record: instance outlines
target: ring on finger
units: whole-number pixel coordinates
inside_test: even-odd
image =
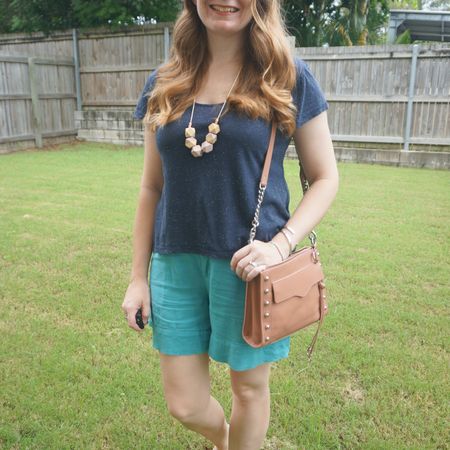
[[[250,264],[254,267],[257,267],[259,265],[253,261],[250,261],[249,264]]]

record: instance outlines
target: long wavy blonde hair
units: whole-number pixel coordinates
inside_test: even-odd
[[[296,76],[296,69],[287,38],[287,32],[279,0],[251,0],[252,17],[246,29],[244,65],[233,90],[228,99],[223,115],[231,108],[254,119],[259,117],[268,121],[275,121],[282,132],[291,136],[295,130],[296,107],[293,102],[291,91],[295,84]],[[158,68],[155,84],[148,98],[147,111],[143,119],[143,124],[149,124],[153,131],[160,126],[179,118],[187,108],[191,105],[209,64],[209,57],[207,49],[207,31],[198,15],[196,7],[191,0],[184,0],[184,7],[174,25],[173,34],[173,42],[168,61]]]

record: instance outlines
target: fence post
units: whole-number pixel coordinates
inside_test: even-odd
[[[169,29],[166,25],[164,28],[164,60],[165,62],[168,60],[169,56],[170,43],[169,34]]]
[[[419,52],[420,44],[414,44],[412,48],[412,55],[408,94],[406,116],[404,134],[404,151],[408,151],[411,138],[411,132],[412,118],[413,108],[414,94],[415,82],[417,67],[417,59]]]
[[[76,94],[77,108],[75,108],[79,111],[83,110],[82,109],[81,84],[80,75],[79,47],[78,42],[78,37],[77,28],[72,28],[73,47],[72,45],[73,50],[74,66],[75,74],[74,72],[75,78]]]
[[[37,83],[38,79],[36,71],[35,57],[28,57],[28,69],[30,86],[30,90],[32,105],[32,123],[36,146],[39,148],[43,148],[42,136],[41,123],[41,112],[40,108],[38,88]]]

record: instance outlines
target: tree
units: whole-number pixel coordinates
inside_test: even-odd
[[[328,36],[330,45],[347,45],[345,46],[375,44],[384,39],[385,27],[389,19],[389,10],[386,0],[343,0],[327,28]]]
[[[331,15],[336,8],[332,1],[328,0],[313,0],[309,1],[301,0],[285,0],[283,6],[287,28],[290,33],[296,37],[296,45],[301,47],[320,46],[328,40],[323,28],[325,24],[326,16]]]
[[[99,0],[95,2],[88,0],[0,0],[0,32],[6,33],[11,32],[26,32],[41,31],[48,35],[53,31],[74,28],[84,28],[102,26],[113,28],[131,25],[137,23],[174,21],[181,6],[180,0]]]
[[[123,0],[103,0],[99,2],[92,2],[88,0],[73,0],[73,5],[76,16],[79,20],[82,27],[94,27],[108,24],[112,27],[133,24],[138,17],[152,20],[152,22],[167,22],[175,20],[180,7],[180,0],[139,0],[135,1]]]
[[[320,46],[324,45],[337,46],[363,45],[381,43],[389,17],[388,0],[284,0],[284,6],[285,16],[289,31],[296,36],[297,46]]]
[[[10,29],[2,29],[1,32],[17,32],[24,31],[28,32],[39,31],[43,31],[47,34],[52,30],[58,30],[71,28],[76,20],[73,16],[73,12],[70,0],[42,0],[38,1],[26,0],[12,0],[10,4],[11,14]]]
[[[390,0],[389,5],[390,9],[401,9],[424,10],[431,10],[450,11],[450,5],[449,0]]]
[[[389,9],[404,9],[421,10],[422,8],[422,0],[390,0],[389,3]]]

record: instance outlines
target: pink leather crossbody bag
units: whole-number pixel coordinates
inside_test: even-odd
[[[290,335],[318,321],[317,329],[307,350],[307,354],[309,362],[324,317],[328,312],[323,270],[316,244],[316,234],[313,229],[309,236],[311,245],[292,252],[284,261],[267,267],[259,274],[247,283],[246,288],[245,308],[242,332],[243,339],[250,345],[254,347],[263,347]],[[249,243],[253,242],[259,223],[259,213],[267,184],[275,138],[276,126],[273,124],[268,148],[260,181],[257,206],[250,233]],[[302,166],[300,172],[303,195],[309,187]]]

